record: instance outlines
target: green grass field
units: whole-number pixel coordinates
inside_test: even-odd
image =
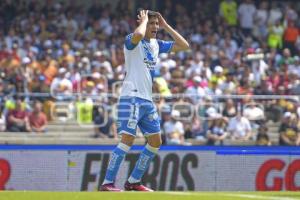
[[[140,200],[247,200],[251,199],[260,200],[295,200],[300,199],[300,192],[155,192],[151,193],[131,192],[114,193],[102,192],[47,192],[11,191],[0,191],[0,200],[129,200],[133,199]]]

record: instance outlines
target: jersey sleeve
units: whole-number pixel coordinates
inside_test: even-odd
[[[127,35],[125,39],[125,47],[129,50],[133,50],[136,46],[136,44],[133,44],[131,41],[131,39],[133,35],[133,33],[132,33],[128,35]]]
[[[162,53],[166,53],[170,52],[174,44],[174,41],[167,41],[161,40],[157,40],[159,47],[159,54]]]

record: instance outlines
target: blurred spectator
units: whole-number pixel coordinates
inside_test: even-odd
[[[106,75],[106,76],[108,79],[112,79],[113,77],[113,73],[111,64],[108,60],[105,54],[105,52],[98,51],[94,53],[95,59],[95,60],[92,64],[94,67],[94,69],[99,70],[103,72],[105,72],[101,74]]]
[[[293,8],[295,7],[293,3],[291,2],[287,2],[287,4],[285,6],[285,21],[286,19],[288,23],[289,22],[297,20],[298,16],[297,11]]]
[[[4,25],[4,30],[6,33],[11,25],[12,20],[15,18],[17,9],[15,5],[11,2],[13,1],[6,0],[8,1],[4,1],[3,4],[2,8],[3,13],[2,13]]]
[[[299,30],[298,29],[295,25],[295,22],[293,21],[289,21],[288,23],[288,27],[285,29],[283,37],[284,45],[284,47],[290,49],[292,55],[295,55],[297,53],[296,48],[296,42],[298,38],[299,34]]]
[[[237,24],[237,3],[233,0],[223,0],[220,5],[220,15],[224,18],[226,23],[230,26],[236,26]]]
[[[64,61],[67,65],[66,67],[72,66],[74,64],[75,60],[74,56],[73,55],[72,49],[70,49],[70,45],[66,43],[62,45],[62,49],[60,49],[58,53],[60,56],[58,60],[61,65]]]
[[[251,125],[253,129],[257,129],[262,122],[265,118],[265,116],[263,108],[261,108],[260,104],[258,104],[254,101],[252,100],[246,105],[243,111],[243,116],[249,120]]]
[[[293,64],[294,60],[291,54],[291,53],[290,49],[286,48],[284,48],[283,51],[283,53],[280,59],[278,60],[278,64],[281,69],[283,73],[287,70],[288,70],[288,66],[292,64]],[[282,75],[286,75],[288,74],[284,74]],[[283,81],[285,81],[284,79]],[[287,83],[283,83],[285,84]],[[287,85],[283,85],[285,86]]]
[[[42,133],[47,131],[47,119],[46,115],[42,112],[42,105],[40,101],[35,101],[33,105],[33,110],[29,115],[30,131],[38,133]]]
[[[233,73],[231,72],[227,72],[226,76],[225,81],[224,81],[219,84],[218,85],[218,90],[219,88],[222,92],[222,94],[231,94],[235,93],[235,92],[237,88],[237,82],[235,78]]]
[[[178,120],[178,119],[180,116],[180,112],[176,110],[172,110],[171,114],[167,120],[164,124],[163,127],[164,132],[166,136],[166,140],[167,144],[172,145],[181,145],[185,144],[184,135],[184,130],[183,123]]]
[[[280,20],[279,19],[275,21],[274,25],[271,25],[269,29],[268,42],[268,46],[271,48],[282,48],[283,46],[282,37],[284,33],[284,26],[282,25]]]
[[[238,112],[236,116],[229,121],[228,130],[232,139],[235,140],[249,140],[252,136],[252,129],[249,120],[241,115],[242,114]]]
[[[210,79],[210,83],[211,85],[216,84],[216,86],[223,84],[223,83],[226,79],[226,78],[223,73],[224,73],[223,67],[219,66],[216,66],[214,69],[214,75],[212,75]]]
[[[256,8],[252,1],[253,0],[244,0],[242,4],[238,7],[238,11],[240,27],[241,27],[242,31],[245,36],[249,36],[251,34],[254,23],[254,17],[256,12]]]
[[[94,126],[95,135],[93,135],[97,138],[111,138],[118,139],[116,123],[115,122],[111,115],[111,113],[103,107],[102,108],[100,107],[95,106],[93,116]]]
[[[160,126],[163,134],[161,134],[162,138],[162,143],[165,144],[166,144],[167,141],[166,136],[164,129],[164,126],[165,122],[166,122],[170,120],[170,116],[172,109],[170,105],[166,103],[164,99],[161,98],[156,104],[157,107],[160,114],[161,119],[160,122]]]
[[[203,128],[203,132],[201,136],[207,137],[207,135],[206,135],[211,127],[215,119],[220,116],[217,109],[210,99],[211,98],[206,97],[205,104],[206,104],[204,110],[205,110],[204,119],[202,124]],[[201,137],[200,138],[201,140]]]
[[[254,36],[261,40],[267,36],[268,32],[267,26],[268,28],[267,22],[269,14],[268,7],[268,2],[266,1],[262,1],[261,3],[260,1],[259,7],[256,11],[254,18],[254,22],[255,24],[253,32]]]
[[[268,134],[268,127],[264,124],[263,124],[259,126],[256,138],[256,145],[265,145],[269,146],[272,145],[271,141]]]
[[[48,85],[50,85],[55,77],[56,77],[58,71],[57,66],[57,61],[53,60],[50,56],[51,55],[46,55],[45,59],[43,63],[45,69],[44,71],[44,75],[46,79],[47,80],[45,80]]]
[[[58,71],[58,77],[54,78],[53,82],[51,83],[51,87],[50,92],[51,90],[51,95],[55,98],[59,100],[63,100],[70,99],[73,90],[72,83],[69,79],[66,78],[66,74],[67,70],[64,68],[60,68]]]
[[[50,89],[46,84],[46,80],[44,75],[38,75],[38,74],[34,76],[32,81],[31,88],[31,92],[36,93],[45,93],[49,94],[50,90]],[[43,101],[48,98],[45,97],[37,97],[33,98],[36,99],[43,102]]]
[[[185,94],[191,99],[194,104],[196,104],[199,100],[200,99],[204,97],[206,93],[205,89],[201,86],[202,78],[199,76],[194,76],[192,79],[191,86],[190,86],[186,89]]]
[[[76,103],[76,107],[77,121],[80,125],[89,124],[93,122],[93,110],[94,104],[91,98],[89,97],[87,97],[82,100],[78,100]]]
[[[207,133],[207,145],[213,145],[218,144],[223,145],[223,141],[228,135],[226,128],[227,124],[225,118],[223,118],[220,114],[216,114],[218,115],[215,115],[209,129]]]
[[[194,115],[191,122],[186,123],[187,127],[186,125],[185,134],[185,138],[193,138],[197,140],[198,141],[206,141],[206,134],[203,129],[203,124],[201,119],[200,121],[199,115],[198,117],[195,113]]]
[[[20,99],[16,99],[16,102],[15,109],[12,110],[8,112],[7,117],[7,130],[13,132],[26,132],[30,131],[30,126],[27,112],[25,110],[22,105],[23,101]]]
[[[280,126],[279,131],[280,134],[279,139],[279,144],[282,145],[287,146],[296,145],[300,145],[300,134],[299,129],[297,126],[297,116],[290,112],[285,112],[283,116],[283,120]]]
[[[159,76],[161,77],[157,77],[154,79],[154,83],[157,87],[158,93],[163,97],[169,97],[171,96],[171,92],[168,86],[168,82],[164,79],[164,77]]]
[[[269,14],[268,21],[268,25],[272,26],[273,25],[278,21],[280,21],[282,19],[283,15],[282,11],[278,4],[280,4],[276,1],[271,1],[271,8]]]
[[[299,6],[294,6],[294,2],[280,1],[222,0],[207,0],[185,4],[179,1],[161,1],[155,6],[185,37],[190,38],[191,51],[177,54],[159,54],[155,81],[154,85],[166,103],[175,104],[180,98],[171,98],[171,94],[188,94],[192,103],[201,107],[197,111],[201,118],[194,117],[192,121],[181,121],[186,131],[185,136],[205,140],[211,120],[201,120],[220,111],[230,121],[238,111],[237,106],[240,99],[227,102],[224,109],[218,95],[281,95],[282,98],[264,101],[266,120],[279,121],[283,112],[288,111],[294,113],[298,102],[288,100],[288,95],[300,95],[300,63],[298,55],[300,49],[299,30]],[[0,32],[0,99],[5,105],[4,114],[15,108],[15,104],[8,95],[18,93],[26,96],[26,100],[44,100],[44,110],[51,121],[51,111],[56,101],[75,99],[76,93],[87,94],[88,98],[76,105],[79,112],[76,119],[83,123],[92,123],[92,107],[97,98],[110,105],[112,99],[106,95],[119,90],[118,82],[122,81],[126,73],[123,51],[124,37],[134,27],[136,22],[131,16],[135,11],[135,5],[130,1],[122,1],[105,3],[101,1],[88,2],[84,8],[79,2],[67,2],[58,3],[54,1],[42,2],[20,0],[0,2],[1,15],[0,24],[3,28]],[[159,31],[158,38],[165,39],[169,37],[164,31]],[[143,7],[151,8],[151,3],[138,2]],[[48,98],[49,90],[54,98]],[[209,105],[201,105],[210,99]]]
[[[237,109],[235,104],[233,100],[231,99],[227,99],[225,103],[225,105],[223,109],[222,116],[227,118],[227,120],[229,120],[234,117],[235,117],[237,113]]]

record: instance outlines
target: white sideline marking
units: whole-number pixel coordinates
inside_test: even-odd
[[[296,200],[298,199],[287,197],[275,197],[259,195],[243,194],[217,194],[219,193],[213,194],[212,192],[212,195],[225,196],[232,197],[236,197],[252,199],[256,199],[273,200]],[[164,192],[165,194],[174,195],[191,196],[208,196],[208,194],[206,193],[200,193],[182,192]]]
[[[194,196],[198,196],[205,195],[207,194],[198,193],[184,192],[163,192],[163,194],[176,195],[188,196],[192,196],[193,195]]]
[[[252,199],[259,199],[274,200],[296,200],[298,199],[287,197],[274,197],[266,196],[258,195],[242,194],[222,194],[226,196],[238,197],[242,197]]]

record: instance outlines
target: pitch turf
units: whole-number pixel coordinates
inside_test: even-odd
[[[10,191],[0,191],[0,200],[133,200],[198,200],[247,200],[251,199],[260,200],[295,200],[300,199],[300,192],[156,192],[152,193],[130,192],[115,193],[101,192],[48,192]]]

